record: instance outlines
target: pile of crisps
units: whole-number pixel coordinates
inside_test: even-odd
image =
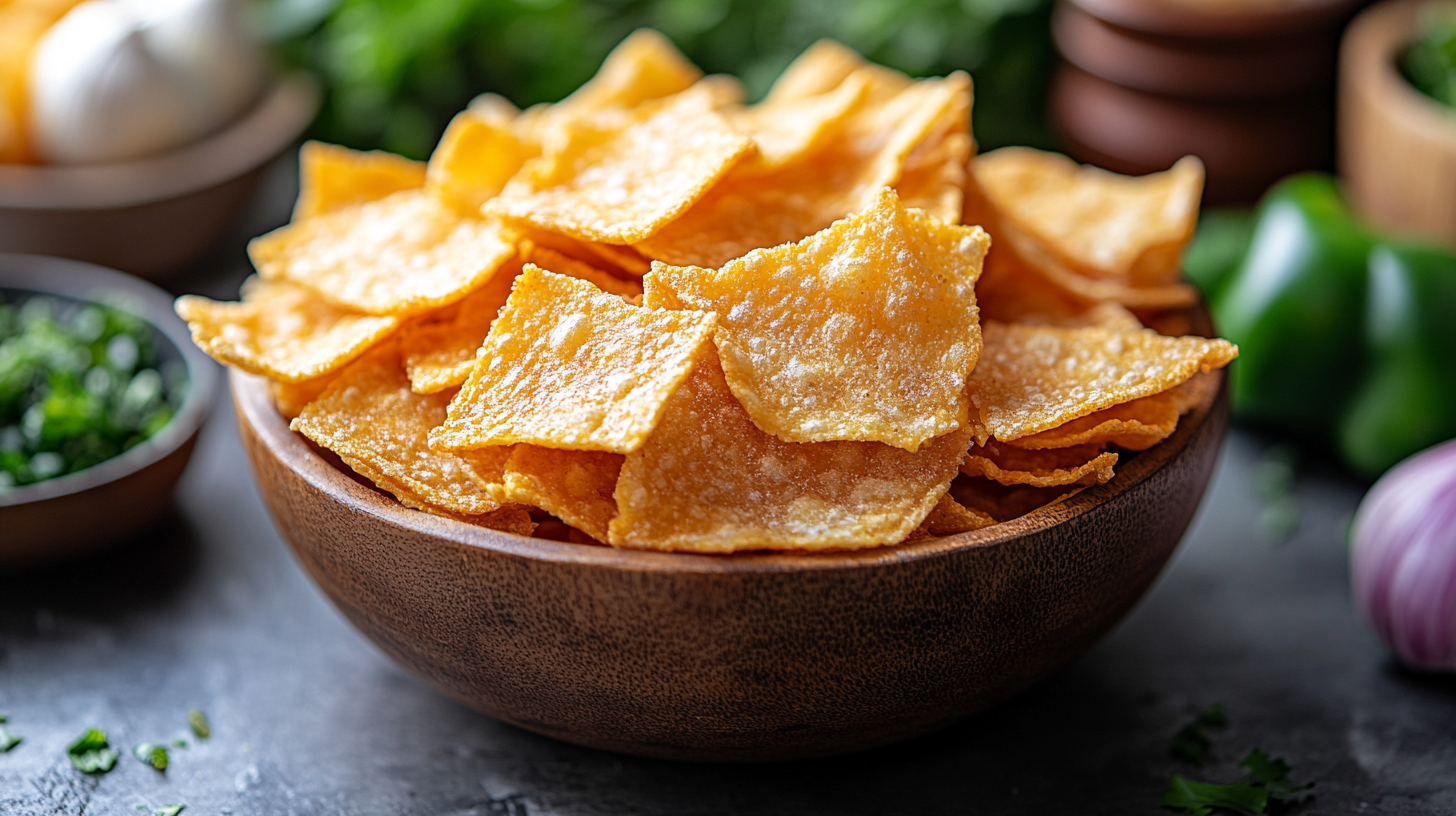
[[[302,150],[302,190],[292,223],[251,243],[256,270],[237,304],[184,296],[177,304],[199,346],[219,360],[271,379],[277,404],[295,429],[406,506],[503,531],[628,548],[704,552],[866,548],[968,531],[998,523],[1112,477],[1119,456],[1158,444],[1198,400],[1200,375],[1236,356],[1230,343],[1142,328],[1195,302],[1179,275],[1178,256],[1195,222],[1203,172],[1194,159],[1147,178],[1122,178],[1035,151],[1007,148],[972,160],[970,79],[962,73],[916,82],[828,41],[813,46],[786,70],[763,101],[746,107],[736,79],[702,75],[659,34],[642,30],[621,43],[590,82],[562,102],[519,111],[497,97],[483,96],[452,122],[428,164],[312,143]]]

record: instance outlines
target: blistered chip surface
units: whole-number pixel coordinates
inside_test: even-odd
[[[312,291],[292,284],[251,278],[243,285],[243,302],[218,302],[198,296],[183,296],[176,301],[176,312],[189,324],[193,342],[214,359],[284,382],[297,383],[323,376],[342,367],[400,326],[398,318],[366,315],[342,309],[321,301]]]
[[[717,319],[712,313],[645,309],[627,304],[582,280],[547,272],[528,264],[485,342],[480,361],[450,408],[447,421],[432,437],[432,442],[447,448],[473,448],[522,442],[546,447],[627,453],[640,447],[657,424],[666,401],[686,377],[705,347],[709,347]]]
[[[659,265],[645,279],[647,305],[715,311],[720,315],[716,340],[729,385],[759,428],[787,441],[812,442],[837,440],[878,441],[913,451],[929,439],[964,426],[967,419],[966,382],[981,350],[974,287],[990,239],[979,227],[952,227],[902,206],[893,192],[885,189],[873,207],[797,244],[756,252],[716,270]]]
[[[300,149],[300,193],[293,212],[295,221],[377,200],[398,192],[423,187],[426,179],[426,164],[382,151],[359,151],[315,141],[308,141]]]
[[[1049,430],[1019,438],[1010,444],[1023,449],[1049,449],[1091,444],[1111,444],[1129,450],[1145,450],[1170,435],[1175,430],[1181,413],[1192,406],[1182,397],[1179,387],[1117,405],[1068,422]]]
[[[429,161],[426,176],[426,185],[430,191],[456,207],[473,215],[486,200],[497,195],[527,160],[539,154],[539,147],[521,140],[507,124],[466,111],[459,114],[451,121]]]
[[[400,331],[400,342],[405,368],[413,390],[421,394],[428,394],[459,386],[467,379],[490,327],[509,298],[515,278],[523,264],[518,257],[509,261],[482,286],[458,303],[449,319],[414,324]]]
[[[558,450],[523,444],[515,445],[505,472],[505,495],[508,500],[534,506],[546,511],[602,543],[608,540],[608,525],[618,512],[614,492],[624,459],[623,455],[593,451]]]

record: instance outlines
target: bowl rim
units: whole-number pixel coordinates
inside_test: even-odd
[[[273,157],[300,136],[316,115],[321,97],[317,82],[309,75],[297,73],[278,78],[242,116],[210,135],[167,153],[120,162],[68,165],[0,164],[0,207],[23,210],[73,210],[87,211],[116,209],[174,199],[213,187],[243,175]]]
[[[126,477],[166,458],[196,434],[211,409],[217,387],[218,365],[194,346],[185,323],[172,312],[172,295],[138,278],[101,266],[68,259],[13,253],[0,253],[0,290],[19,290],[89,302],[119,296],[177,349],[188,370],[189,389],[180,409],[167,425],[155,435],[116,456],[76,473],[0,492],[0,509],[76,494]]]
[[[1200,399],[1166,440],[1131,459],[1110,481],[1089,488],[1020,517],[979,530],[944,537],[859,550],[819,552],[759,551],[719,554],[646,551],[541,539],[503,532],[413,510],[360,483],[322,457],[298,434],[293,432],[272,401],[265,377],[229,368],[229,381],[239,421],[255,434],[269,453],[314,489],[336,503],[402,529],[461,545],[538,562],[635,572],[712,573],[766,573],[860,569],[912,562],[967,550],[1005,547],[1028,535],[1044,531],[1089,512],[1142,483],[1185,451],[1224,397],[1228,387],[1226,368],[1196,375]]]
[[[1426,95],[1405,77],[1397,65],[1398,54],[1414,40],[1418,11],[1431,0],[1387,0],[1370,6],[1354,18],[1345,32],[1339,56],[1339,72],[1361,75],[1374,84],[1373,99],[1383,104],[1407,126],[1434,140],[1449,141],[1456,135],[1456,109]]]

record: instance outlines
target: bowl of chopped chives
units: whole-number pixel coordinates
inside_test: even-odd
[[[185,325],[172,312],[170,295],[140,279],[95,265],[49,257],[0,253],[0,567],[20,566],[84,553],[136,537],[161,519],[170,508],[172,491],[190,458],[200,427],[213,400],[216,367],[190,343]]]

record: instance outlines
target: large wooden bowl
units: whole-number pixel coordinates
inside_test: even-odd
[[[1015,695],[1085,651],[1129,610],[1154,580],[1182,536],[1210,478],[1229,413],[1223,372],[1200,376],[1201,402],[1167,441],[1129,461],[1112,481],[1015,520],[976,532],[882,549],[849,553],[700,555],[627,551],[504,534],[407,509],[335,468],[288,429],[259,378],[234,371],[231,381],[243,437],[267,504],[303,566],[342,613],[398,663],[430,685],[477,710],[531,731],[594,748],[679,760],[758,761],[825,755],[876,746],[930,731]]]

